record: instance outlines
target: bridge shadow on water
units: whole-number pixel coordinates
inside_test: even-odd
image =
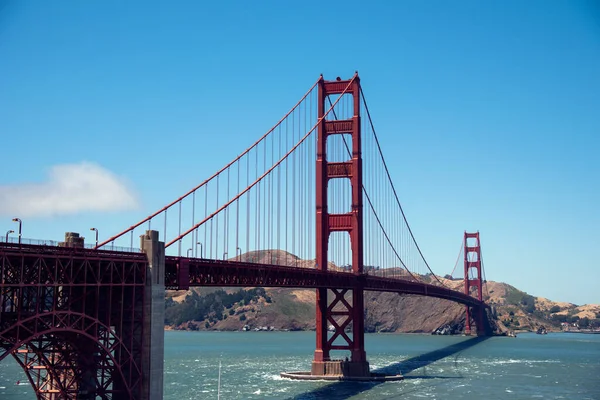
[[[378,374],[393,375],[400,374],[405,375],[417,369],[424,367],[444,358],[457,354],[489,339],[489,337],[474,337],[464,341],[392,364],[388,366],[371,371]],[[323,399],[335,399],[339,400],[346,399],[367,391],[385,382],[347,382],[341,381],[332,383],[309,392],[303,393],[289,399],[294,400]],[[416,379],[461,379],[454,377],[435,376],[425,375],[405,376],[405,380]],[[402,381],[396,383],[402,384]]]

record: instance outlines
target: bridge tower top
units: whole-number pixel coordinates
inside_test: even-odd
[[[316,249],[317,268],[326,270],[328,261],[328,244],[329,236],[332,231],[344,231],[349,232],[352,252],[352,269],[354,273],[363,273],[363,220],[362,171],[360,105],[360,80],[356,73],[353,78],[349,80],[326,81],[321,77],[318,83],[318,116],[321,120],[318,127],[316,173],[316,220],[317,224]],[[337,178],[345,178],[350,180],[352,188],[352,203],[351,212],[347,214],[328,214],[328,180]],[[329,162],[327,156],[327,139],[330,135],[350,134],[352,153],[350,160],[343,162]],[[353,99],[353,117],[348,119],[338,119],[333,110],[329,119],[325,118],[327,108],[326,101],[330,95],[350,95]]]
[[[469,233],[465,232],[464,237],[464,265],[465,287],[465,294],[470,294],[471,287],[477,288],[477,296],[478,300],[482,301],[482,282],[483,284],[481,265],[481,252],[479,232],[473,233]],[[474,239],[474,242],[469,242],[469,239]]]

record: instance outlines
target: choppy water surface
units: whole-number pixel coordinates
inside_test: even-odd
[[[491,338],[484,340],[475,338],[420,335],[366,335],[367,354],[373,370],[405,374],[405,381],[376,384],[372,383],[339,383],[292,381],[278,377],[281,371],[309,370],[315,339],[314,332],[166,332],[165,349],[165,400],[217,399],[218,366],[221,361],[221,399],[454,399],[484,398],[489,399],[600,399],[600,335],[570,334],[550,334],[546,335],[522,334],[517,338]],[[0,365],[0,399],[35,399],[29,386],[15,386],[17,380],[25,381],[25,376],[13,360],[5,360]]]

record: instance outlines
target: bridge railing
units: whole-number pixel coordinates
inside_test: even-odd
[[[97,250],[99,250],[121,252],[126,252],[139,253],[143,251],[139,248],[131,247],[116,246],[107,244],[100,249]],[[85,247],[87,249],[95,249],[95,244],[86,244]]]
[[[40,246],[59,247],[61,242],[53,240],[39,239],[21,238],[20,243],[24,245],[35,245]],[[100,249],[101,250],[117,252],[122,252],[137,253],[142,252],[140,248],[117,246],[107,244]],[[8,237],[8,242],[6,237],[0,237],[0,243],[19,244],[19,238],[14,236],[12,237]],[[84,248],[89,249],[95,249],[95,243],[84,244]]]
[[[21,244],[28,245],[51,246],[57,247],[59,242],[51,240],[37,239],[21,238]],[[5,243],[16,244],[20,243],[18,237],[9,237],[7,242],[5,237],[0,238],[0,243]]]

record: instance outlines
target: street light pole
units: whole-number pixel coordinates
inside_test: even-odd
[[[90,228],[91,231],[95,231],[95,247],[99,246],[98,245],[98,236],[99,234],[97,228],[91,227],[93,228]]]
[[[197,248],[199,244],[200,246],[200,258],[203,258],[203,247],[201,242],[197,242],[196,247],[196,254],[197,252]]]
[[[187,257],[190,258],[190,251],[193,251],[192,247],[191,249],[190,247],[187,251]]]
[[[238,250],[239,252],[239,257],[238,261],[241,261],[242,251],[240,247],[237,247],[236,254]]]
[[[9,234],[14,233],[14,230],[10,230],[6,232],[6,235],[5,242],[8,243],[9,235]]]
[[[20,218],[15,217],[15,218],[12,219],[13,222],[17,222],[19,223],[18,236],[18,241],[19,245],[21,244],[22,226],[22,222]]]

